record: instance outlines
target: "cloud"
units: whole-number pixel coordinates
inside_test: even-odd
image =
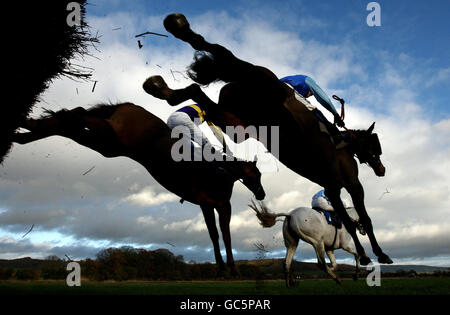
[[[124,200],[136,205],[143,206],[154,206],[162,204],[168,202],[172,202],[176,201],[180,198],[171,193],[164,193],[156,194],[153,189],[154,188],[150,186],[145,188],[138,193],[133,194],[125,198]]]
[[[365,189],[365,201],[381,246],[389,255],[400,258],[448,255],[450,236],[448,215],[450,190],[450,119],[430,119],[427,100],[418,96],[417,80],[412,73],[415,59],[404,56],[405,66],[398,67],[389,55],[368,55],[377,66],[377,72],[367,72],[368,67],[359,56],[362,49],[355,44],[343,43],[343,47],[301,38],[292,31],[282,30],[271,21],[252,20],[249,11],[232,17],[225,12],[211,12],[190,18],[191,24],[210,41],[222,43],[238,56],[255,63],[267,66],[279,76],[301,73],[312,75],[329,94],[337,92],[348,100],[346,122],[349,127],[366,128],[374,121],[383,147],[382,159],[387,168],[386,178],[377,178],[366,165],[359,165],[360,179]],[[199,207],[187,203],[180,205],[177,197],[160,186],[140,164],[125,158],[108,159],[67,139],[54,137],[24,146],[16,146],[0,170],[0,228],[11,233],[22,234],[34,223],[37,229],[26,241],[10,236],[0,238],[0,258],[24,254],[28,256],[69,251],[84,255],[95,255],[100,247],[88,242],[104,242],[108,245],[131,244],[138,246],[163,246],[168,242],[177,245],[168,249],[197,261],[212,260],[211,242]],[[100,17],[90,17],[93,28],[99,30],[104,37],[95,58],[82,63],[95,69],[94,78],[98,83],[94,94],[91,83],[77,83],[66,79],[56,80],[32,115],[36,118],[41,112],[40,105],[52,109],[83,107],[106,101],[130,101],[142,106],[164,120],[175,108],[142,92],[142,83],[150,75],[161,74],[171,87],[180,88],[192,83],[180,75],[173,76],[171,70],[183,71],[192,59],[193,51],[189,46],[172,38],[145,38],[143,49],[139,50],[133,35],[150,26],[156,31],[163,31],[161,24],[162,17],[136,17],[126,12]],[[236,183],[232,200],[233,213],[231,221],[232,241],[237,258],[255,258],[255,243],[263,243],[280,257],[285,256],[280,223],[271,229],[263,229],[248,206],[252,194],[241,183]],[[262,179],[267,195],[266,203],[274,212],[286,212],[300,206],[310,205],[312,195],[321,188],[278,163],[279,172],[264,173]],[[75,240],[73,244],[58,247],[37,237],[44,231],[56,231]],[[309,245],[301,245],[298,258],[312,259],[316,256]],[[221,84],[214,84],[204,90],[210,97],[217,100]],[[118,20],[122,26],[122,31],[112,31]],[[444,69],[436,78],[437,82],[447,74]],[[369,243],[364,239],[365,247],[370,254]],[[343,190],[343,197],[349,200],[349,196]],[[83,176],[94,165],[93,171]],[[387,188],[391,193],[383,195]]]

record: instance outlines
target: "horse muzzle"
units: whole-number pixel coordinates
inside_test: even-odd
[[[380,164],[373,168],[376,175],[380,177],[384,177],[385,175],[386,170],[383,164],[380,163]]]
[[[264,200],[266,196],[266,194],[263,188],[261,187],[259,187],[254,194],[255,194],[255,198],[260,201]]]

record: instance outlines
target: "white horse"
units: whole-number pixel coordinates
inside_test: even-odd
[[[352,238],[343,225],[339,230],[334,226],[327,223],[327,220],[324,214],[313,209],[305,207],[300,207],[293,210],[288,214],[281,213],[277,214],[271,213],[264,203],[260,202],[258,207],[252,200],[252,205],[248,205],[255,211],[260,222],[263,227],[273,227],[277,221],[277,217],[286,217],[283,226],[283,234],[285,245],[287,249],[284,267],[286,283],[287,287],[293,286],[295,282],[290,270],[292,261],[300,239],[310,244],[314,247],[317,257],[319,267],[334,279],[339,285],[341,281],[333,271],[336,270],[337,266],[334,254],[334,250],[341,248],[354,255],[356,263],[356,271],[354,277],[355,281],[357,279],[360,271],[359,257],[352,243]],[[346,208],[350,216],[354,221],[358,221],[358,217],[354,208]],[[328,267],[325,260],[325,252],[330,260],[332,267]],[[357,224],[360,233],[364,235],[365,233],[360,224]]]

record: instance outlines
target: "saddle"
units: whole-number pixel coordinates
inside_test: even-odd
[[[338,229],[342,228],[342,219],[333,211],[327,211],[323,209],[317,207],[313,207],[313,209],[323,214],[325,217],[328,224],[334,226]]]

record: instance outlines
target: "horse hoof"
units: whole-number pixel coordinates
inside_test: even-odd
[[[382,264],[392,264],[393,262],[386,254],[382,253],[378,258],[378,262]]]
[[[143,89],[149,94],[157,98],[165,100],[169,98],[169,94],[170,90],[167,85],[163,78],[160,76],[153,76],[149,78],[148,78],[143,85]]]
[[[164,20],[164,26],[166,30],[177,38],[178,38],[182,40],[186,40],[188,35],[192,32],[190,28],[190,25],[186,18],[183,14],[179,13],[175,13],[167,16]]]
[[[372,263],[371,259],[365,254],[362,256],[360,256],[360,265],[365,266],[370,264],[371,263]]]

